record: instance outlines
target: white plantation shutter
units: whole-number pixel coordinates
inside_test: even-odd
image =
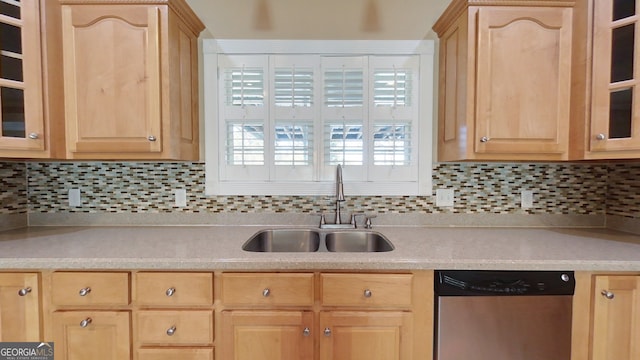
[[[369,105],[369,118],[371,125],[370,141],[372,148],[368,162],[372,165],[369,170],[369,178],[373,180],[392,181],[400,181],[417,177],[418,169],[417,157],[418,141],[417,133],[419,114],[418,108],[419,56],[370,56],[369,61],[369,70],[373,84],[370,88],[370,95],[372,99]]]

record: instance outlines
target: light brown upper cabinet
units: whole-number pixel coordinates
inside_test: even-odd
[[[85,0],[61,0],[62,9],[63,48],[67,159],[161,159],[194,160],[199,158],[198,112],[197,39],[204,26],[184,0],[145,1]]]
[[[552,0],[540,1],[510,1],[504,6],[505,1],[469,0],[454,0],[433,27],[440,39],[439,82],[438,160],[443,161],[468,160],[564,160],[568,158],[570,111],[572,24],[573,2]]]
[[[60,6],[57,1],[39,0],[3,1],[0,12],[0,158],[46,158],[62,156],[64,147],[64,132],[61,126],[64,114],[62,84],[62,57],[59,45],[61,41],[60,20]]]
[[[579,55],[574,62],[575,80],[574,79],[575,95],[572,104],[572,118],[575,124],[574,129],[583,129],[575,133],[576,139],[575,158],[597,159],[640,158],[640,93],[638,84],[640,83],[640,57],[637,52],[640,47],[640,27],[638,11],[640,2],[636,0],[579,0],[576,4],[576,32],[583,35],[579,42],[586,44],[581,48],[576,48],[574,52]]]

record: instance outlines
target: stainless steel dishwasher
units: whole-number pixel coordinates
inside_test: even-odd
[[[456,271],[435,271],[435,292],[436,296],[435,309],[436,314],[434,360],[570,360],[571,349],[572,298],[575,286],[574,272],[564,271],[531,272],[527,271]]]

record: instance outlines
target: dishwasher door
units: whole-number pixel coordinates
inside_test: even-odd
[[[549,294],[551,287],[548,281],[531,278],[526,280],[501,274],[499,280],[494,276],[488,281],[475,284],[457,280],[453,282],[458,289],[454,291],[455,295],[443,295],[446,291],[436,289],[436,336],[434,360],[571,360],[572,296],[566,292],[573,293],[573,274],[569,273],[572,281],[560,280],[568,288],[556,293]],[[494,296],[492,292],[500,294]]]

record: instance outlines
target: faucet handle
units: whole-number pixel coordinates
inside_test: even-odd
[[[365,229],[372,229],[373,225],[372,224],[371,218],[372,219],[377,217],[377,215],[368,215],[367,217],[366,215],[365,225]]]
[[[362,212],[354,212],[351,214],[351,218],[350,223],[355,229],[357,226],[357,216],[365,216],[366,214]]]

